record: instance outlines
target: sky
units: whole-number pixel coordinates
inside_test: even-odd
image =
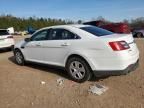
[[[80,20],[88,21],[94,19],[95,19],[99,16],[101,16],[108,20],[116,22],[117,21],[121,21],[124,19],[128,19],[128,20],[137,18],[138,17],[143,17],[144,15],[144,0],[0,0],[0,14],[10,14],[18,17],[22,17],[26,18],[32,16],[50,18],[57,18],[73,20],[75,21]]]

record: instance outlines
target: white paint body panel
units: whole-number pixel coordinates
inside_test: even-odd
[[[14,46],[14,39],[12,38],[6,38],[10,36],[11,35],[3,35],[5,36],[0,36],[0,48],[7,48],[12,46],[13,44]]]
[[[65,67],[66,62],[68,57],[73,54],[76,54],[84,58],[89,64],[92,70],[104,71],[107,70],[122,70],[126,68],[130,65],[135,63],[139,58],[139,52],[137,47],[135,43],[132,43],[134,40],[131,34],[127,35],[122,34],[124,35],[116,34],[99,37],[93,35],[80,29],[76,26],[68,25],[70,26],[55,26],[50,28],[63,28],[75,33],[81,37],[81,39],[71,40],[56,40],[36,41],[32,41],[28,43],[22,41],[15,45],[15,48],[19,48],[22,52],[26,60],[29,61],[54,65]],[[130,49],[121,51],[113,51],[111,47],[110,47],[108,43],[112,41],[125,41],[130,44]],[[26,44],[24,49],[20,49],[23,44]],[[66,44],[64,43],[69,44],[66,46],[62,46],[62,44]]]

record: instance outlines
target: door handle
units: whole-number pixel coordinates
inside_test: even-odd
[[[36,44],[36,46],[42,46],[40,44]]]
[[[61,46],[69,46],[71,44],[66,43],[62,43]]]

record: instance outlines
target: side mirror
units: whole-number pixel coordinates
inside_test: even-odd
[[[30,42],[32,40],[29,38],[25,38],[25,40],[24,38],[25,42]]]

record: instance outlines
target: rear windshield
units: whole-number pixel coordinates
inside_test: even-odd
[[[104,29],[93,26],[88,26],[87,27],[83,27],[79,28],[94,35],[99,37],[102,36],[114,34],[114,33]]]
[[[0,36],[3,35],[9,35],[8,31],[6,30],[0,30]]]

